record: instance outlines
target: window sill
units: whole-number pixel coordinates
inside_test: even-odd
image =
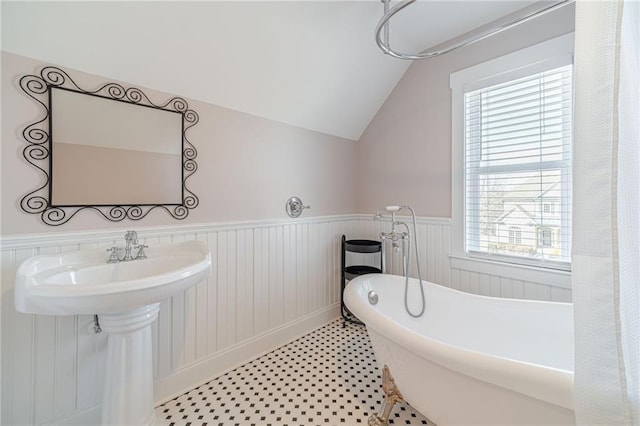
[[[538,283],[560,288],[571,289],[571,272],[537,267],[498,262],[484,259],[473,258],[465,255],[453,254],[449,254],[451,268],[479,273],[501,276],[513,279]]]

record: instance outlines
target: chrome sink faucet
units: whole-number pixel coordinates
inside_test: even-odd
[[[114,246],[107,249],[107,252],[110,252],[110,256],[106,263],[117,263],[121,261],[126,261],[146,259],[147,257],[144,251],[145,248],[148,248],[148,245],[142,244],[138,244],[138,237],[136,231],[127,231],[125,235],[125,239],[126,245],[124,249],[124,255],[121,259],[118,255],[118,251],[123,249],[120,247]],[[132,248],[138,248],[138,253],[134,258],[131,253]]]
[[[127,231],[125,235],[125,240],[126,244],[124,258],[123,256],[122,261],[130,261],[134,259],[131,254],[131,250],[133,246],[138,244],[138,239],[136,231]]]

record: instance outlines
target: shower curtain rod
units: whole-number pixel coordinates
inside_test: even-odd
[[[378,23],[375,30],[376,42],[380,49],[386,54],[399,59],[415,60],[436,57],[484,39],[541,15],[574,2],[574,0],[560,0],[542,7],[532,7],[538,5],[533,5],[492,22],[473,31],[471,35],[464,37],[461,41],[446,45],[442,48],[438,49],[430,49],[417,54],[411,54],[395,51],[390,47],[389,40],[389,21],[396,13],[415,2],[417,0],[405,0],[390,9],[389,6],[390,0],[381,0],[384,5],[384,14]],[[384,41],[381,33],[384,28]],[[524,12],[522,11],[526,9],[534,9]]]

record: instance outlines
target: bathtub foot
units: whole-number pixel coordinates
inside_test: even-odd
[[[390,414],[395,404],[403,401],[403,397],[398,389],[387,365],[384,365],[383,369],[382,384],[383,390],[385,394],[385,398],[379,414],[374,414],[369,417],[368,422],[368,426],[387,426]]]

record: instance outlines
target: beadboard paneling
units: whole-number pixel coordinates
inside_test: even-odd
[[[373,221],[370,215],[339,216],[281,221],[230,223],[166,228],[138,229],[139,236],[150,246],[192,239],[199,239],[211,249],[213,264],[212,273],[199,284],[172,298],[161,303],[159,318],[153,325],[153,354],[156,400],[161,402],[212,377],[260,354],[335,317],[339,300],[340,237],[378,239],[380,232],[389,230],[389,222]],[[1,255],[2,299],[2,424],[84,424],[98,421],[104,376],[107,335],[92,333],[93,317],[89,315],[58,317],[18,314],[13,307],[13,289],[16,269],[22,261],[36,254],[54,253],[120,244],[124,231],[73,233],[3,239]],[[421,274],[426,280],[480,295],[559,301],[571,301],[571,290],[567,288],[451,267],[449,253],[451,229],[449,219],[419,218],[417,227]],[[387,273],[402,274],[400,255],[388,248]],[[379,264],[379,258],[351,253],[346,259],[350,263]],[[410,274],[416,276],[415,252],[412,246]]]
[[[226,361],[225,369],[261,354],[243,350],[245,359],[236,359],[232,351],[250,343],[261,351],[269,349],[256,344],[254,340],[280,333],[293,324],[315,324],[308,319],[316,315],[337,315],[336,304],[339,300],[340,235],[344,232],[355,236],[360,225],[358,216],[342,216],[286,222],[243,223],[168,229],[138,230],[139,237],[150,246],[194,239],[204,242],[211,249],[213,266],[211,274],[199,284],[161,303],[159,318],[153,325],[154,377],[163,385],[155,390],[158,402],[199,383],[185,383],[174,378],[191,369],[189,374],[202,382],[217,373],[216,357],[229,353],[232,361]],[[89,315],[59,317],[21,314],[15,311],[13,304],[13,288],[16,270],[20,263],[32,255],[73,251],[83,248],[106,247],[120,242],[122,231],[101,233],[74,234],[4,239],[2,246],[2,424],[32,424],[98,421],[105,367],[106,333],[93,334],[93,317]],[[208,370],[204,373],[197,369],[208,361]],[[311,331],[297,326],[296,333]]]
[[[451,266],[450,251],[451,226],[450,219],[425,218],[418,218],[417,223],[418,245],[420,252],[420,271],[423,279],[466,292],[487,296],[539,300],[561,302],[571,302],[570,275],[560,272],[554,277],[554,281],[562,286],[542,282],[521,280],[490,273],[466,270],[461,267],[455,268]],[[401,252],[396,253],[391,249],[391,245],[387,242],[387,273],[403,275]],[[388,232],[390,228],[390,221],[371,221],[361,229],[370,239],[378,239],[381,232]],[[412,242],[409,263],[409,274],[417,278],[416,258],[412,235]],[[413,225],[410,218],[403,217],[397,219],[408,224],[413,236]],[[533,277],[541,274],[529,274]]]

